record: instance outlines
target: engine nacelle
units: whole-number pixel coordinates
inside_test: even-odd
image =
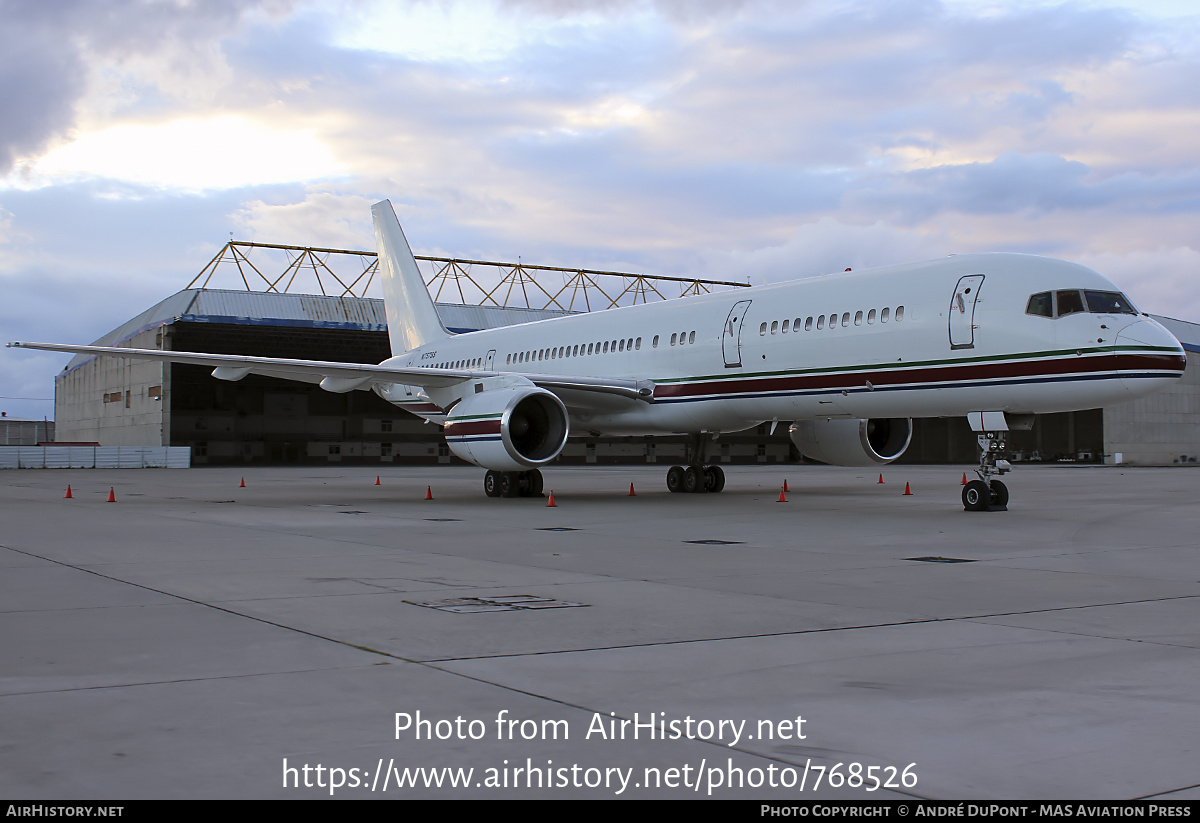
[[[497,471],[523,471],[546,464],[559,455],[565,445],[569,431],[569,417],[565,407],[556,395],[543,389],[526,385],[482,391],[468,396],[450,408],[443,431],[450,450],[459,457],[481,467]]]
[[[900,457],[908,447],[912,434],[912,421],[907,418],[875,418],[867,419],[804,420],[794,423],[789,430],[790,437],[804,456],[832,465],[862,467],[889,463]]]

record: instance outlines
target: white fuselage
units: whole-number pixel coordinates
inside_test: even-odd
[[[959,416],[983,410],[1026,414],[1092,408],[1145,395],[1180,376],[1185,362],[1182,347],[1161,325],[1142,314],[1084,311],[1055,318],[1027,313],[1031,296],[1062,289],[1118,292],[1111,282],[1088,268],[1059,260],[1016,254],[963,255],[891,268],[839,274],[578,315],[453,336],[394,357],[386,364],[409,367],[476,369],[480,371],[651,380],[655,385],[653,403],[615,399],[609,411],[592,402],[573,409],[569,392],[564,394],[573,433],[650,434],[739,431],[765,421],[840,418]],[[422,389],[395,387],[379,392],[399,406],[439,423],[445,419]]]

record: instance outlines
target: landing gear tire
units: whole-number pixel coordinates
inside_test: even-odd
[[[725,478],[723,470],[718,466],[710,466],[704,467],[704,491],[712,493],[717,493],[723,490],[725,483]]]
[[[673,493],[714,493],[722,491],[725,485],[725,476],[723,470],[719,466],[705,465],[703,466],[672,466],[667,473],[667,489]]]
[[[529,496],[534,497],[541,497],[543,493],[543,477],[539,470],[535,469],[527,472],[530,479],[529,484]]]
[[[484,483],[484,488],[486,496],[495,498],[501,496],[501,477],[502,473],[490,470],[485,474]]]
[[[504,472],[500,474],[500,492],[502,497],[507,498],[515,498],[519,496],[520,492],[519,473],[509,472]]]
[[[992,480],[991,485],[990,506],[995,507],[1005,507],[1009,499],[1009,493],[1005,484],[998,480]]]
[[[685,470],[680,466],[673,466],[668,470],[667,477],[667,487],[670,492],[675,493],[683,491]]]
[[[962,488],[962,499],[964,507],[967,511],[983,511],[987,509],[991,501],[991,492],[985,482],[981,480],[973,480]],[[1007,497],[1007,489],[1004,493]]]

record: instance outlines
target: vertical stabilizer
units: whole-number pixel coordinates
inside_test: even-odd
[[[421,276],[414,257],[389,200],[384,200],[372,206],[373,219],[391,348],[393,356],[415,349],[429,342],[450,336],[443,325]]]

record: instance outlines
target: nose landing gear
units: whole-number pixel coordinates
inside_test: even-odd
[[[978,434],[977,439],[981,452],[980,465],[974,470],[980,479],[968,482],[962,489],[962,501],[966,511],[1007,511],[1009,493],[1005,484],[998,479],[992,479],[1011,471],[1011,464],[1004,457],[1006,445],[1003,432],[984,431]]]

